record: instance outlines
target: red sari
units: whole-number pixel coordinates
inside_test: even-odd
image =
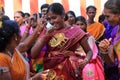
[[[78,64],[77,58],[80,58],[76,56],[75,51],[77,47],[77,44],[79,44],[79,42],[85,35],[86,37],[86,33],[82,31],[79,27],[75,26],[73,27],[68,27],[53,33],[53,35],[49,40],[47,48],[47,53],[45,55],[44,59],[44,63],[45,69],[50,69],[50,71],[48,75],[48,79],[46,80],[81,80],[81,76],[76,77],[75,74],[76,76],[76,72],[75,70],[79,67],[75,67],[71,64],[74,62],[76,64]],[[76,61],[74,61],[73,62],[72,57],[76,58]],[[81,75],[80,72],[79,70],[79,75]]]

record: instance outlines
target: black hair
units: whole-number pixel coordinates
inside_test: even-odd
[[[6,47],[9,43],[9,42],[14,34],[16,34],[18,37],[20,30],[18,25],[15,21],[9,20],[4,20],[2,23],[2,25],[0,29],[0,52],[4,51]]]
[[[2,21],[6,20],[10,20],[10,19],[7,15],[3,15],[2,17]]]
[[[75,23],[78,21],[82,21],[87,27],[87,23],[86,20],[83,16],[80,16],[76,17],[76,22]]]
[[[35,17],[35,21],[37,21],[37,15],[39,14],[39,18],[43,17],[42,16],[42,14],[41,13],[34,13],[33,16]]]
[[[104,7],[111,10],[111,12],[115,14],[120,13],[120,0],[109,0],[105,3]]]
[[[56,14],[59,15],[63,15],[61,14],[65,13],[65,11],[62,5],[63,4],[57,3],[53,3],[48,7],[47,14],[50,10],[51,11]]]
[[[48,8],[49,4],[43,4],[41,7],[41,12],[43,8]]]
[[[92,8],[96,11],[98,9],[94,6],[91,5],[86,8],[87,13],[89,9]]]
[[[101,14],[98,19],[98,22],[102,23],[105,19],[105,15],[103,14]]]
[[[74,12],[72,11],[68,11],[65,16],[65,21],[68,20],[68,14],[70,14],[74,16],[76,19],[76,16]]]
[[[28,13],[24,13],[24,15],[28,15],[26,16],[30,17],[30,14]]]
[[[25,16],[24,12],[20,11],[16,11],[16,13],[20,13],[22,17],[26,17]]]

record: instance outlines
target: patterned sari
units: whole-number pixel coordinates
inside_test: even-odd
[[[11,74],[12,80],[28,80],[29,78],[29,66],[25,59],[24,58],[16,48],[14,52],[14,53],[12,58],[11,58],[7,55],[3,53],[0,53],[0,66],[5,67],[9,69]]]
[[[98,56],[98,49],[95,43],[95,38],[94,40],[93,36],[91,36],[88,38],[88,42],[92,51],[93,51],[93,56],[89,63],[86,65],[82,71],[83,80],[105,80],[104,77],[104,71],[101,58]],[[80,51],[79,55],[80,54],[82,56],[86,56],[82,54],[85,54],[84,49],[83,51],[82,47],[77,51]]]
[[[28,54],[29,58],[30,70],[30,75],[33,76],[37,73],[40,72],[42,72],[44,68],[43,61],[44,56],[46,51],[46,45],[44,45],[41,51],[38,56],[34,59],[31,58],[31,54]],[[44,29],[39,36],[40,39],[46,32],[47,30],[45,27]],[[30,53],[30,52],[29,51],[29,53]]]
[[[117,57],[118,67],[119,71],[117,76],[120,80],[120,36],[116,34],[116,37],[114,39],[114,49]],[[119,30],[120,26],[117,30],[117,33],[119,33]]]
[[[78,56],[75,52],[76,50],[79,46],[80,45],[79,42],[82,38],[86,36],[86,33],[84,32],[78,27],[74,25],[73,27],[68,27],[53,33],[53,35],[50,39],[47,45],[47,53],[45,54],[44,61],[44,65],[45,69],[49,69],[50,70],[48,75],[48,79],[46,80],[82,80],[83,78],[82,74],[82,70],[80,69],[79,68],[78,63],[79,65],[79,61],[84,59],[84,57],[82,57]],[[100,80],[104,80],[104,78],[102,79],[98,79]],[[88,79],[90,80],[90,78]],[[86,80],[88,80],[87,78]]]

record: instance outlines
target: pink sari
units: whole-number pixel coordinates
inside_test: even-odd
[[[102,72],[103,70],[101,63],[100,61],[99,63],[100,58],[96,59],[97,54],[97,50],[95,48],[96,52],[94,57],[93,55],[93,57],[89,64],[87,64],[83,70],[78,70],[79,68],[78,64],[79,60],[83,60],[85,58],[83,57],[78,57],[75,52],[78,47],[79,44],[80,46],[79,42],[85,35],[86,37],[86,33],[82,31],[79,27],[75,26],[73,27],[68,27],[64,29],[58,31],[52,34],[54,35],[50,38],[50,39],[48,43],[47,50],[48,48],[46,55],[45,53],[44,62],[45,69],[50,69],[50,71],[48,75],[48,80],[83,80],[81,79],[86,80],[96,80],[94,79],[104,80],[103,72]],[[97,70],[101,72],[100,73],[102,74],[96,76],[97,73],[94,73],[95,72],[97,72]],[[89,67],[95,68],[91,70],[93,71],[93,73],[93,75],[92,73],[90,69],[89,72],[88,71]],[[76,72],[78,75],[80,76],[76,76]],[[89,73],[87,75],[86,72],[88,72]],[[91,77],[91,74],[94,76]],[[95,65],[97,66],[99,67],[95,67]],[[102,78],[98,77],[101,76]],[[100,67],[102,68],[97,68]],[[102,71],[100,71],[101,69]],[[90,74],[90,78],[89,76]]]
[[[20,29],[21,33],[20,31],[22,37],[24,33],[26,28],[26,25],[22,25],[24,26],[20,26]],[[31,35],[33,32],[32,27],[29,32]]]
[[[98,50],[96,45],[95,42],[94,38],[91,36],[88,38],[88,42],[93,52],[93,56],[91,60],[84,68],[82,72],[83,76],[83,80],[105,80],[104,77],[104,71],[103,66],[101,60],[101,59],[98,55]]]

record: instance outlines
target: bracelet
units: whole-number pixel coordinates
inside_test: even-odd
[[[37,32],[38,36],[40,33],[41,32]]]
[[[103,55],[107,55],[108,54],[108,50],[103,52],[101,51],[102,56]]]
[[[87,62],[89,61],[88,58],[83,59]]]

